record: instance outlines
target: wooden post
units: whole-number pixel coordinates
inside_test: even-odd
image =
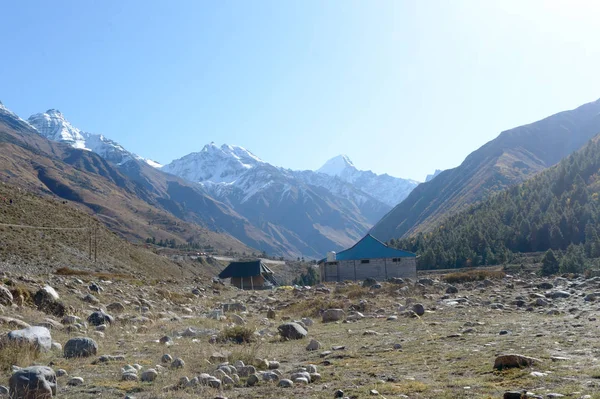
[[[240,277],[240,281],[241,289],[243,289],[243,281],[244,277]]]
[[[94,226],[94,262],[98,261],[97,260],[97,233],[98,227],[95,223]]]
[[[386,281],[388,279],[387,268],[387,261],[386,263],[387,259],[385,257],[384,260],[384,265],[385,273],[385,277]]]
[[[251,290],[254,290],[253,281],[253,276],[250,276],[251,280]]]
[[[358,280],[357,279],[356,270],[356,260],[353,261],[354,273],[354,281]]]

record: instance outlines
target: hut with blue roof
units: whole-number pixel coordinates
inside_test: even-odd
[[[378,280],[386,280],[392,278],[407,278],[416,279],[417,275],[416,266],[416,254],[392,248],[369,234],[350,248],[337,253],[333,252],[328,253],[326,258],[319,261],[321,281],[326,282],[352,280],[357,281],[372,278]]]

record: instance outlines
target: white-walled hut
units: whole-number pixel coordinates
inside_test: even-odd
[[[232,262],[217,276],[222,279],[231,278],[231,284],[239,288],[248,290],[265,289],[271,288],[277,284],[273,276],[274,273],[260,260],[248,261]]]
[[[371,278],[378,280],[385,280],[396,277],[417,279],[416,264],[416,254],[390,247],[368,234],[350,248],[337,253],[329,253],[328,257],[319,261],[321,281],[326,282],[352,280],[356,281]]]

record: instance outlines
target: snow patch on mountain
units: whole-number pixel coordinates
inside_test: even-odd
[[[261,165],[266,165],[268,164],[244,148],[239,146],[233,146],[225,144],[220,147],[216,146],[214,142],[204,146],[200,152],[195,152],[187,155],[164,166],[161,170],[178,176],[193,182],[227,183],[229,184],[234,182],[246,171]]]
[[[347,170],[356,170],[356,168],[348,156],[342,154],[335,157],[327,161],[322,167],[317,170],[317,172],[326,174],[332,176],[340,176],[345,173],[347,173]]]
[[[0,101],[0,112],[3,113],[10,115],[8,116],[15,119],[22,123],[28,127],[35,129],[30,123],[21,118],[16,114],[9,109]]]
[[[51,109],[43,113],[35,114],[29,117],[28,122],[43,136],[53,141],[67,144],[75,148],[90,151],[96,153],[105,159],[118,165],[122,165],[134,159],[145,162],[151,166],[156,167],[161,167],[162,165],[150,160],[145,159],[128,151],[118,143],[105,137],[104,135],[85,132],[73,126],[64,116],[59,110]]]
[[[419,183],[413,180],[398,178],[386,174],[378,175],[370,171],[366,171],[358,170],[346,155],[338,155],[325,163],[317,172],[320,173],[338,177],[344,181],[352,184],[362,191],[371,195],[386,204],[393,207],[405,199],[408,195]]]

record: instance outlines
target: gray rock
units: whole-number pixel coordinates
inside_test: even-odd
[[[287,379],[281,379],[278,384],[278,387],[285,388],[292,388],[294,384],[291,380]]]
[[[67,385],[72,386],[78,386],[83,384],[84,383],[84,379],[81,377],[73,377],[68,380]]]
[[[154,369],[148,369],[141,374],[141,381],[146,382],[150,382],[154,381],[157,377],[158,376],[158,372]]]
[[[213,388],[217,389],[221,388],[222,383],[220,382],[222,381],[215,377],[210,377],[207,382],[207,385]]]
[[[138,381],[139,378],[137,374],[133,372],[126,372],[121,375],[121,380],[124,381]]]
[[[247,377],[253,375],[251,374],[256,374],[257,371],[255,367],[251,365],[247,366],[238,367],[238,373],[240,377]]]
[[[42,288],[35,293],[33,299],[34,303],[39,310],[48,314],[51,314],[55,316],[60,317],[64,316],[66,312],[66,307],[63,303],[56,299],[57,295],[55,291],[53,294],[50,290]]]
[[[56,369],[56,373],[57,377],[67,376],[69,374],[65,371],[67,370],[62,369],[58,369],[57,371]]]
[[[114,322],[114,318],[110,315],[100,310],[100,311],[93,312],[88,318],[87,320],[91,325],[98,326],[104,324],[111,324]]]
[[[258,384],[259,382],[259,378],[257,374],[251,374],[247,379],[246,384],[249,386],[254,386]]]
[[[161,362],[164,363],[169,363],[173,361],[173,359],[171,355],[169,354],[164,354],[161,358]]]
[[[293,339],[295,340],[305,338],[308,332],[301,326],[297,323],[286,323],[279,326],[278,329],[279,332],[282,337],[288,339]]]
[[[49,351],[52,346],[52,340],[50,332],[46,327],[34,326],[19,330],[14,330],[8,333],[7,337],[8,341],[20,344],[28,344],[40,351]]]
[[[262,380],[265,381],[279,381],[280,377],[279,374],[278,374],[274,372],[263,372],[262,375]]]
[[[419,316],[420,316],[424,315],[425,311],[423,304],[417,303],[413,305],[412,310],[413,312]]]
[[[72,338],[65,344],[63,352],[65,358],[87,357],[96,355],[98,350],[98,345],[93,339],[86,337],[79,337],[77,338]]]
[[[449,294],[454,294],[458,293],[458,291],[457,287],[453,286],[454,285],[449,285],[446,290],[446,293]]]
[[[60,299],[59,295],[54,288],[48,285],[45,285],[41,290],[45,291],[48,295],[50,297],[54,300],[58,301]]]
[[[10,378],[9,383],[10,399],[48,399],[53,397],[57,392],[56,374],[51,368],[43,366],[33,366],[17,370]]]
[[[185,366],[185,362],[181,358],[178,358],[174,359],[170,366],[170,367],[175,369],[179,368],[183,368]]]
[[[329,322],[333,322],[341,320],[345,315],[345,312],[341,309],[329,309],[325,311],[324,311],[322,315],[322,321],[325,323]]]
[[[318,341],[314,339],[313,338],[307,346],[306,345],[306,350],[309,351],[313,351],[317,350],[321,348],[321,343]]]
[[[0,395],[8,395],[9,393],[9,388],[5,386],[0,385]]]
[[[496,357],[494,364],[494,369],[503,370],[501,369],[512,368],[528,367],[540,361],[537,359],[517,354],[507,354]]]

